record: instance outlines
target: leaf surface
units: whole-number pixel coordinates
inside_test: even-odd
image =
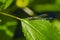
[[[0,11],[3,10],[4,10],[10,6],[13,1],[14,0],[0,0]]]
[[[60,40],[60,37],[59,39],[60,35],[59,37],[56,30],[49,21],[49,20],[42,19],[40,20],[34,20],[24,19],[22,20],[21,20],[23,32],[25,37],[26,37],[26,40]]]

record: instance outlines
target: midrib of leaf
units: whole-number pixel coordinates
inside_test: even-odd
[[[21,22],[25,25],[22,25],[25,27],[22,27],[28,30],[25,31],[28,31],[30,35],[33,39],[34,40],[35,40],[34,36],[33,35],[30,30],[31,29],[27,26],[28,25],[23,23],[25,22]]]

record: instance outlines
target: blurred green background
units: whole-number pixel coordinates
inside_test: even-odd
[[[1,19],[0,26],[0,40],[13,40],[11,39],[16,40],[25,40],[25,38],[22,31],[22,26],[20,21],[16,19],[3,15],[0,14],[0,21]],[[52,17],[53,19],[51,21],[54,19],[58,19],[59,21],[60,17],[60,0],[29,0],[29,5],[27,7],[31,9],[36,15],[47,14],[49,15],[47,16],[48,18]],[[18,17],[20,18],[24,18],[31,17],[29,15],[20,8],[19,9],[16,5],[16,0],[10,0],[6,1],[8,0],[2,0],[4,1],[0,0],[0,12],[4,12]]]

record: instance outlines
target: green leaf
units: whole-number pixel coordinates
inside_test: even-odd
[[[10,6],[10,4],[14,1],[12,0],[0,0],[0,11],[3,10],[4,10]]]
[[[8,0],[0,0],[0,2],[4,3]]]
[[[0,14],[0,40],[12,40],[12,39],[14,35],[15,29],[17,25],[17,21],[14,19],[10,17],[6,16]]]
[[[60,33],[60,20],[54,19],[52,23],[53,23],[53,27],[54,25],[58,31],[59,35]]]
[[[22,28],[25,38],[26,36],[26,40],[60,40],[59,36],[60,37],[59,35],[58,37],[57,29],[56,31],[55,27],[53,27],[51,23],[50,24],[49,20],[42,19],[38,20],[32,20],[26,19],[22,19],[21,21],[22,25]]]
[[[60,2],[60,0],[36,0],[38,1],[35,0],[29,5],[31,9],[32,8],[34,11],[38,12],[42,12],[53,11],[55,12],[56,11],[60,11],[60,6],[59,8]]]
[[[10,0],[6,1],[6,3],[4,9],[5,9],[10,6],[10,5],[13,1],[14,0]]]

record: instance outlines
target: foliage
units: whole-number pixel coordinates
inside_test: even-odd
[[[53,20],[53,22],[50,22],[50,20],[47,20],[41,17],[38,17],[32,10],[36,11],[36,12],[44,12],[45,11],[46,12],[46,11],[60,11],[60,8],[59,5],[60,3],[59,2],[60,2],[60,0],[55,1],[53,0],[53,3],[52,3],[52,0],[49,1],[46,0],[45,2],[44,0],[41,1],[41,0],[38,0],[36,1],[36,0],[0,0],[0,40],[12,40],[13,37],[14,35],[14,34],[16,27],[18,24],[17,24],[18,22],[17,22],[18,20],[21,21],[21,25],[19,25],[20,26],[22,25],[22,32],[23,32],[25,38],[26,38],[26,40],[60,40],[60,20],[58,20],[56,19],[56,20]],[[24,18],[20,18],[20,16],[18,16],[18,15],[24,15],[20,13],[24,13],[24,14],[26,13],[29,14],[31,16],[34,16],[30,18],[28,17],[28,18],[25,18],[26,15],[25,16],[23,16]],[[24,12],[19,12],[20,14],[17,13],[14,13],[16,9],[17,10],[19,8],[22,9]],[[18,39],[17,37],[16,40],[25,40],[25,39]],[[29,9],[29,7],[32,8],[32,10],[31,9]],[[41,2],[43,2],[41,3]],[[13,6],[11,7],[11,6]],[[19,10],[19,11],[21,11]],[[34,14],[32,15],[32,14]],[[35,19],[35,18],[37,18]],[[16,20],[16,19],[18,19]],[[17,15],[16,14],[17,14]],[[17,16],[18,16],[18,17]],[[36,16],[37,16],[37,17]],[[20,27],[21,28],[21,27]]]
[[[8,6],[9,8],[10,4],[14,1],[12,0],[0,0],[0,5],[1,3],[0,7],[0,11],[3,10],[5,10]]]
[[[14,33],[17,23],[18,22],[14,19],[10,17],[6,16],[0,14],[0,21],[1,19],[0,26],[0,40],[12,40],[13,35],[14,37]]]
[[[60,33],[58,36],[58,32],[57,29],[48,21],[50,20],[39,19],[41,20],[28,20],[24,19],[23,21],[22,19],[22,24],[24,35],[25,35],[27,40],[60,40],[60,35],[59,37]]]

